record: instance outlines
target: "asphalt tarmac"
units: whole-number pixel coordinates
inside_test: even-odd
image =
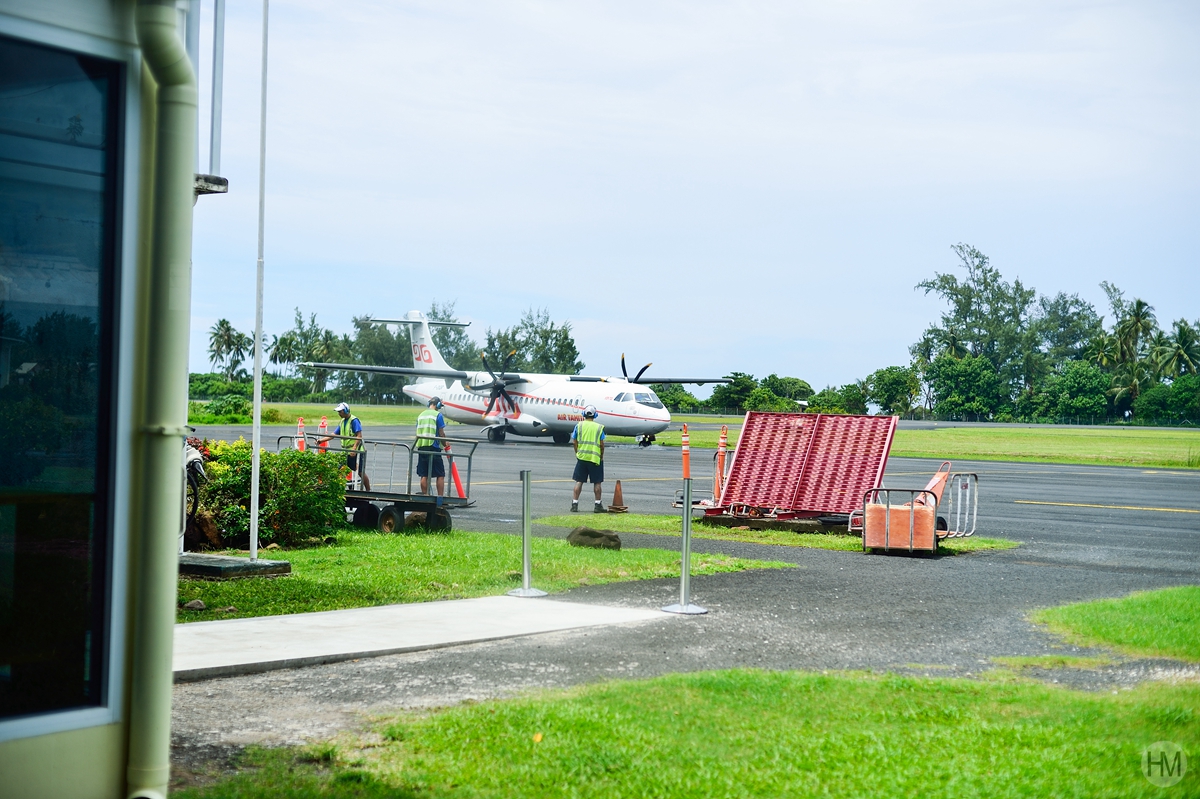
[[[955,471],[976,471],[980,478],[979,535],[1020,541],[1018,549],[934,557],[881,556],[696,539],[693,549],[784,561],[794,567],[693,578],[693,601],[710,609],[708,615],[687,617],[664,614],[660,620],[558,633],[351,662],[176,685],[174,725],[176,765],[181,774],[216,767],[241,745],[303,743],[363,725],[371,714],[512,695],[528,690],[686,671],[744,667],[776,669],[858,669],[969,677],[993,667],[992,657],[1084,653],[1032,624],[1027,617],[1037,608],[1182,584],[1200,584],[1200,472],[993,462],[954,462]],[[533,517],[567,512],[570,500],[571,448],[511,437],[503,445],[480,443],[471,467],[473,508],[454,512],[454,528],[520,533],[520,470],[531,470]],[[612,482],[620,478],[631,512],[667,513],[680,481],[680,450],[613,445],[606,450],[605,504],[611,502]],[[1047,681],[1068,681],[1085,690],[1118,689],[1142,680],[1171,677],[1200,678],[1198,667],[1167,661],[1126,659],[1098,670],[1047,673]],[[678,600],[677,579],[579,587],[559,599],[655,609]],[[885,483],[898,487],[921,487],[937,467],[937,461],[892,458]],[[712,477],[712,450],[692,450],[697,497]],[[625,547],[678,548],[679,538],[621,534]],[[398,440],[412,428],[370,430],[375,438]],[[580,523],[603,527],[604,516],[580,513]],[[564,528],[534,526],[536,535],[565,536]],[[589,486],[579,506],[590,509]]]

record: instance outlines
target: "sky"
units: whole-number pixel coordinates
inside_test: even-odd
[[[619,374],[621,354],[661,375],[718,376],[734,371],[803,377],[816,387],[848,383],[884,366],[909,363],[908,348],[942,309],[914,286],[957,263],[950,246],[963,241],[986,253],[1002,274],[1048,293],[1076,292],[1107,314],[1102,279],[1154,305],[1160,322],[1200,318],[1200,5],[1193,2],[883,2],[489,2],[385,2],[274,0],[270,9],[266,192],[264,329],[268,335],[290,328],[296,307],[338,333],[352,331],[351,316],[394,316],[450,300],[476,340],[536,307],[571,325],[587,374]],[[253,332],[257,219],[261,3],[228,0],[221,170],[231,193],[200,198],[195,213],[191,370],[207,371],[207,330],[220,318]],[[201,52],[201,172],[208,165],[212,3],[204,0]]]

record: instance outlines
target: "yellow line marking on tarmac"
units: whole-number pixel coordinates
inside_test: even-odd
[[[1200,514],[1200,509],[1167,508],[1096,504],[1019,500],[1014,500],[1016,504],[1074,507],[1133,510],[1142,511],[1187,513]]]
[[[659,478],[621,478],[621,482],[664,481],[672,481],[682,479],[674,477],[661,477]],[[476,481],[472,485],[493,485],[520,484],[521,480],[509,480],[505,481]],[[569,479],[553,479],[531,480],[531,483],[571,483],[575,480]]]

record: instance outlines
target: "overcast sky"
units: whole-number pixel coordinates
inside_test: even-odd
[[[909,362],[907,348],[941,310],[913,286],[956,262],[949,246],[964,241],[984,251],[1008,279],[1019,277],[1044,293],[1077,292],[1107,313],[1099,281],[1108,280],[1155,305],[1160,322],[1200,316],[1200,4],[1192,2],[659,2],[329,2],[273,0],[270,20],[265,319],[268,335],[290,327],[295,306],[337,332],[349,332],[351,315],[395,315],[449,300],[480,341],[487,327],[510,327],[531,305],[572,323],[587,373],[619,373],[620,354],[661,374],[777,373],[805,378],[818,388],[861,378],[878,367]],[[196,211],[191,369],[207,370],[207,329],[222,316],[247,333],[253,330],[261,3],[227,0],[223,173],[231,194],[200,198]],[[201,166],[207,170],[212,4],[205,0],[201,71]]]

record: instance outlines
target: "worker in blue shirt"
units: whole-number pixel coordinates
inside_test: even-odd
[[[364,490],[370,491],[370,482],[365,472],[365,459],[366,453],[363,446],[363,431],[361,421],[351,413],[350,408],[347,403],[341,402],[334,408],[342,420],[335,432],[335,436],[341,437],[341,443],[347,457],[347,467],[358,474]]]
[[[420,478],[420,490],[422,494],[429,494],[429,476],[436,478],[438,505],[445,493],[445,467],[440,453],[444,449],[437,439],[445,437],[445,420],[440,411],[443,405],[439,397],[430,398],[427,409],[417,417],[415,446],[418,452],[417,473]],[[444,448],[448,453],[450,448],[447,443]]]

